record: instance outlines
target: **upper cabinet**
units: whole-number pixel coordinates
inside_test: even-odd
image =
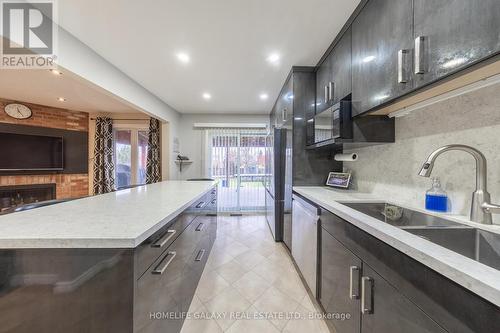
[[[352,86],[353,116],[360,114],[411,90],[413,86],[411,72],[411,50],[413,42],[413,31],[412,27],[413,17],[412,0],[370,0],[359,14],[352,24]]]
[[[319,113],[329,107],[337,103],[342,99],[351,94],[351,83],[352,79],[351,72],[351,29],[349,28],[335,46],[328,56],[318,68],[316,75],[316,113]]]
[[[415,86],[417,87],[427,84],[455,71],[491,55],[500,50],[500,0],[444,0],[436,1],[414,0],[414,12]]]
[[[352,86],[353,116],[364,113],[424,86],[437,81],[449,75],[496,54],[500,51],[500,0],[442,0],[438,1],[416,0],[369,0],[352,23]]]

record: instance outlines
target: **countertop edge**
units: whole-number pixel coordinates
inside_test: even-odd
[[[8,250],[12,249],[16,250],[25,249],[89,249],[93,248],[98,249],[134,249],[156,232],[175,218],[195,202],[218,185],[215,181],[207,190],[194,197],[188,202],[177,209],[172,213],[163,218],[151,227],[135,238],[98,238],[100,237],[92,238],[87,237],[83,238],[32,238],[2,238],[0,235],[0,250]]]
[[[417,261],[430,268],[466,289],[476,294],[497,306],[500,306],[500,285],[497,281],[498,286],[489,284],[465,271],[460,265],[453,265],[426,252],[429,252],[404,242],[380,229],[390,228],[392,233],[403,233],[407,236],[415,237],[415,242],[423,241],[429,244],[424,245],[431,248],[438,247],[439,252],[448,252],[454,256],[460,256],[462,261],[470,261],[471,264],[484,266],[482,271],[493,269],[483,265],[461,255],[430,242],[419,238],[395,227],[388,225],[373,226],[369,223],[358,218],[354,215],[363,215],[363,219],[379,224],[378,220],[356,211],[340,203],[339,201],[347,202],[350,200],[323,200],[307,192],[307,189],[303,187],[293,187],[293,191],[298,194],[313,202],[337,215],[352,224]],[[349,201],[381,201],[374,198],[372,199],[358,199]]]

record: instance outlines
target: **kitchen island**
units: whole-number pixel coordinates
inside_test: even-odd
[[[0,218],[0,332],[125,332],[180,331],[183,321],[216,236],[217,220],[217,198],[216,183],[209,181],[168,181],[158,183],[7,215]]]

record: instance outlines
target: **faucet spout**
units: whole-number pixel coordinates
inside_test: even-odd
[[[490,195],[487,191],[487,162],[485,157],[478,149],[464,145],[454,144],[441,147],[431,153],[418,174],[423,177],[430,177],[436,160],[440,155],[448,151],[458,150],[459,151],[464,151],[470,154],[475,158],[476,164],[476,189],[473,195],[471,211],[471,221],[487,224],[492,224],[491,212],[500,213],[500,206],[491,204],[490,199]]]

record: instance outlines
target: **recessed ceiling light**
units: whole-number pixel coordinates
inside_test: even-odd
[[[271,54],[267,57],[267,61],[272,64],[278,64],[280,60],[280,55],[277,53],[273,53]]]
[[[63,74],[61,71],[54,69],[50,69],[50,72],[54,74],[54,75],[58,75],[59,76]]]
[[[269,94],[263,93],[259,95],[259,98],[262,100],[267,100],[269,96],[267,95]]]
[[[210,100],[212,97],[210,93],[203,93],[202,96],[205,100]]]
[[[65,98],[61,97],[60,96],[57,100],[60,102],[64,102],[67,100]]]
[[[187,53],[183,52],[180,52],[176,54],[178,60],[182,63],[186,64],[190,62],[190,57]]]

